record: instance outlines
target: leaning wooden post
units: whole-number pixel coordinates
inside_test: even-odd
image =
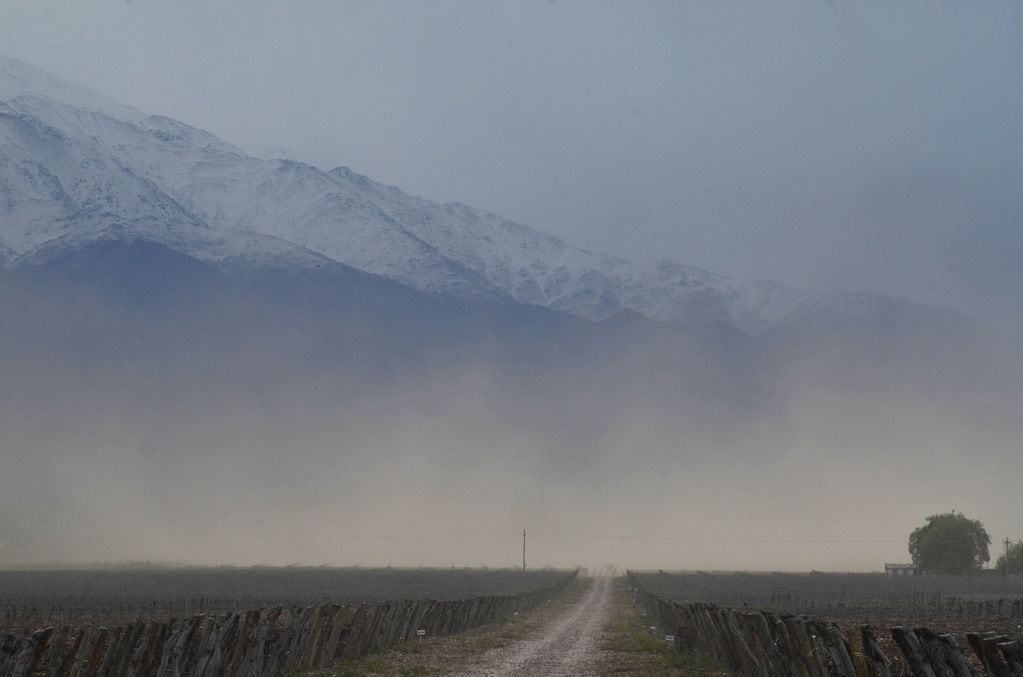
[[[981,641],[983,660],[989,672],[996,677],[1014,677],[1012,671],[1005,662],[999,650],[998,645],[1003,642],[1007,641],[1007,637],[1002,636],[994,637],[983,637]]]
[[[823,632],[826,633],[822,638],[826,638],[826,644],[833,663],[843,676],[850,677],[857,677],[856,672],[851,655],[852,651],[850,645],[837,625],[833,625],[829,627],[821,626]]]
[[[914,631],[929,658],[931,664],[938,673],[951,672],[954,677],[974,677],[975,672],[952,635],[943,635],[939,636],[924,627]]]
[[[891,673],[889,667],[889,661],[882,651],[878,642],[870,626],[865,625],[860,627],[864,657],[868,667],[872,674],[872,677],[891,677]]]
[[[893,626],[891,630],[893,638],[905,657],[914,677],[936,677],[934,670],[929,664],[927,657],[917,637],[902,626]]]
[[[999,643],[998,646],[1007,665],[1013,672],[1014,675],[1023,675],[1023,646],[1019,641],[1013,640],[1011,641]]]
[[[36,631],[25,645],[17,659],[12,673],[13,677],[29,677],[35,674],[38,664],[46,652],[55,629],[51,627],[42,630]]]

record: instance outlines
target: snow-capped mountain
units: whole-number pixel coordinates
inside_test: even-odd
[[[457,203],[439,204],[381,184],[342,166],[327,172],[295,161],[258,159],[206,132],[162,116],[150,116],[63,81],[14,59],[0,59],[0,259],[15,267],[95,239],[146,239],[217,265],[240,261],[286,266],[316,267],[342,265],[388,278],[421,291],[454,298],[539,305],[598,321],[627,309],[659,321],[697,325],[723,321],[753,335],[793,321],[814,323],[875,304],[875,297],[843,293],[841,304],[829,303],[830,296],[804,293],[767,281],[739,281],[671,261],[637,265],[618,258],[585,251],[494,214]]]

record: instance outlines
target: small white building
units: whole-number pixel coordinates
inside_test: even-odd
[[[920,571],[915,564],[885,563],[885,575],[892,577],[916,576],[920,575]]]

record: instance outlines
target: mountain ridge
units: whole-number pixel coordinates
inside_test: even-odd
[[[343,166],[326,171],[292,160],[260,160],[209,133],[160,115],[149,115],[78,87],[21,62],[0,58],[0,246],[17,253],[2,256],[8,266],[92,239],[144,237],[215,264],[246,259],[268,265],[323,266],[329,261],[399,282],[420,291],[464,300],[538,305],[592,320],[602,320],[628,309],[653,320],[683,325],[705,325],[724,321],[754,336],[794,322],[842,321],[876,306],[881,313],[889,298],[843,291],[843,303],[830,303],[836,292],[812,293],[789,288],[768,280],[737,280],[670,260],[641,264],[572,247],[560,239],[462,203],[437,203],[382,184]]]

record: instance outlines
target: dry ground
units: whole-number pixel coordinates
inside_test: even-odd
[[[633,603],[624,578],[582,578],[566,591],[534,610],[501,623],[485,626],[457,635],[407,643],[384,653],[339,665],[330,673],[337,676],[364,675],[396,676],[403,675],[551,675],[726,675],[725,671],[708,659],[681,655],[664,642],[662,632],[651,635],[648,620]]]

